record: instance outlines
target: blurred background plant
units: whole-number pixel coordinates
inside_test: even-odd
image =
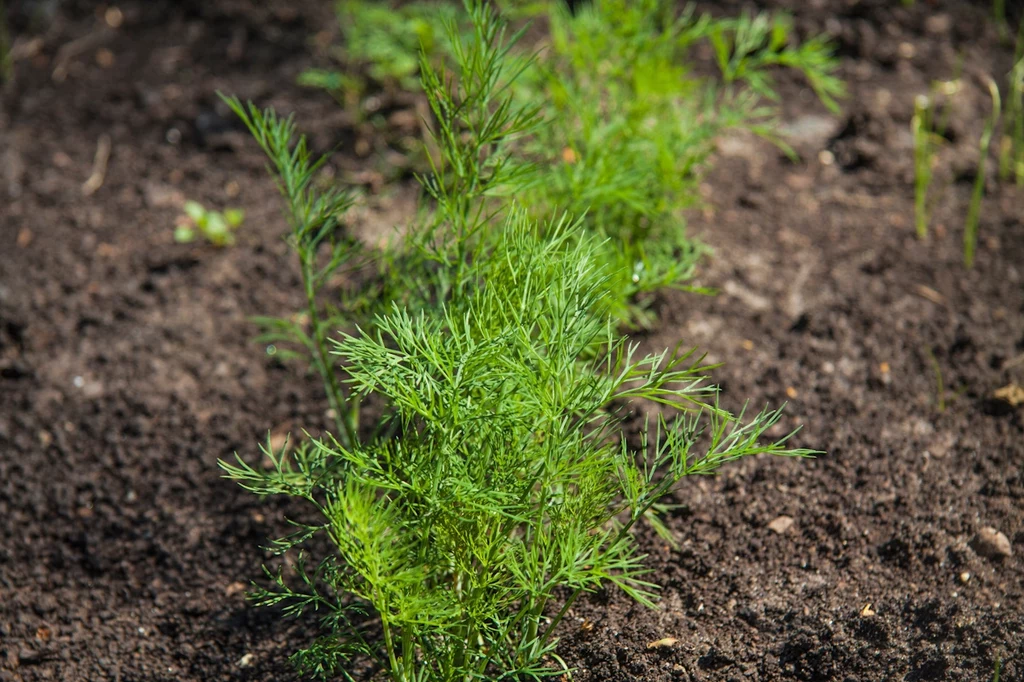
[[[179,218],[174,234],[174,240],[180,243],[188,243],[194,241],[201,236],[215,246],[222,247],[234,244],[235,240],[234,232],[239,228],[244,220],[244,211],[236,208],[229,208],[222,212],[210,211],[197,202],[193,201],[186,201],[183,208],[184,214]]]
[[[13,78],[13,58],[11,52],[12,47],[10,31],[7,16],[6,0],[0,0],[0,83],[9,83]]]
[[[378,87],[395,87],[408,91],[420,90],[419,73],[421,51],[429,63],[435,64],[451,55],[452,46],[445,25],[460,18],[461,9],[458,5],[446,2],[370,2],[366,0],[342,0],[336,4],[336,12],[342,32],[343,45],[332,49],[332,56],[342,69],[310,69],[300,75],[299,84],[326,89],[347,107],[353,107],[367,92],[371,82]]]
[[[1008,76],[1006,101],[999,156],[999,175],[1001,180],[1006,181],[1012,177],[1018,186],[1024,186],[1024,22],[1018,34],[1013,65]]]
[[[550,27],[549,44],[532,70],[523,76],[520,91],[525,101],[544,102],[543,116],[547,124],[523,147],[527,156],[537,160],[538,176],[524,200],[538,215],[559,205],[584,218],[586,226],[606,240],[604,258],[614,272],[617,316],[629,326],[648,326],[653,321],[647,311],[652,293],[664,287],[685,287],[706,248],[687,237],[684,210],[701,204],[699,187],[715,145],[723,135],[745,130],[769,139],[791,153],[773,132],[778,118],[771,71],[782,65],[802,72],[826,105],[834,109],[843,90],[829,46],[821,39],[797,42],[787,16],[763,14],[717,19],[688,10],[679,15],[670,0],[595,0],[570,13],[561,2],[541,3]],[[712,44],[721,77],[709,78],[694,74],[692,50],[701,40]]]

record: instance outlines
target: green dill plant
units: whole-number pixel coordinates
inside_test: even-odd
[[[384,395],[399,426],[395,439],[347,448],[330,439],[306,442],[288,458],[266,449],[275,466],[267,472],[243,463],[223,464],[229,476],[256,493],[298,496],[309,504],[319,518],[273,546],[283,552],[316,534],[326,535],[335,549],[297,582],[270,571],[271,586],[257,591],[257,603],[282,606],[290,613],[316,609],[330,633],[295,657],[306,671],[344,674],[345,664],[355,654],[378,662],[394,681],[540,678],[562,675],[569,667],[555,655],[557,626],[578,596],[610,584],[653,607],[657,588],[648,581],[633,533],[635,524],[688,475],[713,473],[722,463],[755,453],[810,454],[759,439],[780,417],[770,410],[745,420],[717,407],[713,390],[703,383],[706,369],[689,354],[661,353],[640,358],[600,311],[606,307],[607,286],[579,224],[562,221],[540,228],[521,212],[511,211],[498,245],[479,265],[477,284],[434,316],[397,309],[374,320],[375,331],[343,336],[335,345],[356,393]],[[662,414],[634,447],[623,434],[621,422],[639,400],[660,403]]]
[[[516,38],[487,4],[465,0],[472,34],[453,51],[454,72],[422,63],[423,88],[439,121],[435,140],[440,152],[422,181],[432,204],[393,253],[379,255],[382,270],[400,270],[373,316],[328,340],[344,415],[372,398],[384,407],[382,428],[363,436],[358,429],[309,438],[291,448],[262,448],[272,466],[255,467],[240,457],[221,464],[227,476],[258,495],[283,495],[303,500],[310,514],[269,549],[295,557],[294,572],[266,567],[266,579],[253,594],[256,603],[294,615],[309,611],[319,614],[324,634],[292,657],[303,672],[354,680],[353,661],[371,662],[393,682],[546,679],[572,672],[556,651],[558,626],[580,596],[612,585],[648,607],[656,604],[657,586],[650,582],[635,536],[636,526],[688,476],[710,474],[727,462],[758,453],[797,456],[813,454],[763,437],[782,417],[777,410],[735,415],[720,407],[707,367],[693,351],[643,354],[617,331],[615,277],[602,257],[605,244],[582,220],[554,213],[542,219],[507,198],[527,188],[535,173],[512,154],[518,138],[537,126],[536,112],[518,104],[509,83],[529,65],[510,51]],[[340,229],[349,200],[344,192],[319,193],[311,182],[316,166],[291,120],[230,100],[270,158],[288,204],[293,226],[289,239],[303,263],[342,263],[349,254],[342,238],[318,255],[319,247]],[[623,428],[627,418],[655,404],[661,409],[638,432]]]
[[[969,269],[974,264],[981,207],[985,186],[985,172],[993,135],[998,125],[1000,118],[1001,101],[998,86],[990,77],[987,82],[992,102],[992,111],[985,124],[979,144],[979,160],[965,224],[963,248],[964,265]]]
[[[665,287],[686,287],[705,248],[687,237],[683,211],[700,203],[698,188],[717,140],[729,131],[745,129],[778,141],[772,133],[777,112],[771,72],[781,66],[802,72],[825,103],[833,108],[844,87],[833,74],[837,63],[827,43],[818,39],[798,43],[785,16],[744,15],[738,19],[716,19],[687,10],[678,15],[674,4],[665,0],[594,0],[571,14],[561,2],[548,3],[549,45],[520,85],[526,101],[548,102],[543,113],[547,123],[523,148],[526,155],[537,160],[539,176],[523,200],[539,213],[560,206],[585,217],[585,224],[606,243],[604,258],[616,273],[617,315],[630,326],[646,326],[652,321],[646,308],[652,292]],[[691,51],[701,41],[712,43],[722,77],[703,79],[690,73]]]
[[[321,378],[334,424],[336,436],[342,444],[352,445],[357,438],[359,407],[358,400],[347,396],[329,352],[328,335],[349,322],[347,315],[356,303],[350,303],[348,312],[325,300],[324,291],[335,278],[360,266],[362,254],[357,242],[346,234],[343,228],[344,215],[352,204],[352,194],[336,188],[322,190],[315,181],[317,172],[327,160],[326,156],[314,159],[303,136],[297,136],[297,128],[292,117],[282,118],[271,110],[262,111],[250,103],[246,105],[235,98],[225,98],[226,103],[244,123],[267,156],[286,204],[286,216],[289,228],[285,241],[296,258],[307,305],[301,315],[286,318],[258,317],[253,320],[263,330],[258,339],[282,358],[305,357]]]

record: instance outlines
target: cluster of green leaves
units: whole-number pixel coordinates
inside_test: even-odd
[[[174,240],[180,243],[187,243],[195,241],[200,235],[213,245],[220,247],[232,245],[235,240],[234,233],[241,225],[244,220],[244,211],[233,208],[227,209],[223,212],[213,211],[208,210],[196,201],[185,201],[183,209],[184,213],[179,220],[174,233]]]
[[[288,206],[289,242],[299,259],[308,302],[306,326],[290,320],[266,321],[272,341],[300,346],[320,373],[339,421],[336,435],[311,438],[291,449],[263,449],[273,467],[221,462],[228,476],[260,495],[289,495],[304,500],[317,518],[271,544],[275,553],[298,552],[297,576],[271,571],[255,595],[259,604],[320,613],[326,634],[293,657],[304,671],[349,678],[353,658],[374,660],[394,682],[448,682],[488,679],[542,679],[568,671],[555,650],[558,625],[578,596],[610,584],[651,606],[658,588],[648,582],[633,530],[686,475],[710,474],[725,462],[761,452],[803,457],[811,452],[761,439],[780,419],[778,410],[736,416],[719,407],[708,370],[692,352],[641,355],[618,331],[616,274],[605,258],[607,242],[580,218],[538,218],[508,198],[527,195],[538,174],[517,152],[524,137],[538,134],[538,111],[524,104],[511,85],[531,64],[511,50],[515,40],[497,14],[480,0],[466,0],[469,34],[449,22],[453,68],[421,61],[422,84],[436,120],[431,170],[420,178],[431,205],[387,253],[373,254],[381,276],[371,291],[378,305],[322,303],[325,283],[369,256],[344,236],[344,215],[351,202],[346,192],[321,190],[313,179],[324,159],[313,160],[292,120],[230,100],[269,158]],[[626,433],[623,420],[652,403],[661,407],[652,427]],[[358,427],[358,410],[371,396],[385,414],[372,432]],[[334,551],[310,561],[305,552],[315,535],[326,539]],[[348,330],[330,339],[328,322]]]
[[[682,211],[700,202],[698,187],[716,140],[730,130],[746,129],[771,138],[777,108],[765,103],[776,98],[771,73],[778,66],[800,70],[830,108],[844,88],[833,74],[836,64],[828,45],[820,39],[797,43],[787,17],[745,14],[737,19],[715,19],[688,11],[678,16],[671,0],[594,0],[570,14],[560,1],[547,3],[551,45],[522,83],[525,99],[548,102],[543,114],[549,125],[542,127],[525,151],[538,160],[539,175],[525,201],[542,212],[561,205],[579,216],[586,212],[586,226],[608,242],[603,256],[615,272],[618,316],[631,324],[647,322],[639,296],[667,286],[680,286],[691,276],[703,249],[687,237]],[[690,50],[701,41],[710,41],[722,74],[720,79],[699,78],[689,72]]]
[[[314,161],[304,137],[299,136],[296,143],[296,126],[292,117],[281,118],[272,110],[261,111],[251,103],[245,105],[236,98],[225,98],[226,103],[244,123],[269,159],[281,193],[286,201],[286,215],[289,226],[286,242],[297,259],[306,302],[304,313],[288,318],[257,317],[253,321],[264,330],[258,340],[271,345],[282,359],[297,355],[291,347],[300,349],[309,363],[320,375],[334,421],[338,438],[348,446],[357,440],[359,402],[346,396],[329,352],[328,335],[347,322],[362,303],[362,296],[355,295],[337,305],[324,301],[323,290],[339,276],[358,268],[362,254],[357,242],[347,236],[343,229],[342,218],[352,204],[352,194],[340,189],[323,190],[314,182],[317,172],[326,161],[326,156]]]

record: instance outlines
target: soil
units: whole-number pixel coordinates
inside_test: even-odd
[[[960,243],[988,98],[980,74],[1006,74],[1012,55],[981,3],[878,0],[777,1],[762,6],[791,9],[800,33],[826,32],[837,40],[850,93],[837,116],[824,110],[799,79],[782,77],[784,120],[802,159],[793,163],[768,144],[741,136],[723,140],[693,230],[716,251],[700,273],[700,284],[721,290],[715,297],[668,293],[655,303],[661,320],[643,341],[652,348],[695,343],[726,365],[718,373],[729,407],[789,401],[784,428],[804,425],[793,443],[825,452],[814,460],[747,459],[710,478],[687,481],[669,521],[678,549],[641,530],[653,579],[663,586],[661,610],[649,611],[610,591],[578,602],[558,650],[583,682],[622,680],[990,680],[1000,658],[1003,681],[1024,679],[1024,413],[993,393],[1010,384],[1024,385],[1024,190],[988,178],[977,264],[965,271]],[[244,590],[266,557],[259,544],[280,531],[287,504],[255,498],[219,476],[216,459],[253,451],[264,435],[328,426],[316,378],[274,361],[252,342],[251,314],[286,315],[302,306],[297,277],[283,242],[279,202],[262,160],[215,98],[220,90],[296,113],[318,150],[340,145],[335,171],[378,192],[362,214],[379,225],[397,221],[411,193],[400,177],[382,177],[372,158],[394,151],[380,135],[371,138],[328,97],[293,84],[332,39],[330,3],[124,1],[113,16],[89,2],[8,3],[19,42],[15,81],[3,94],[0,131],[0,680],[294,680],[285,656],[317,629],[315,619],[292,621],[245,603]],[[914,96],[953,74],[961,54],[967,73],[940,168],[941,193],[928,240],[914,239],[910,123]],[[234,248],[174,244],[173,225],[185,197],[215,208],[242,206],[248,213]],[[103,139],[111,148],[101,187],[84,187]],[[978,534],[995,527],[1013,548],[1001,557]],[[736,13],[740,2],[706,4],[714,12]],[[32,34],[29,13],[54,11]]]

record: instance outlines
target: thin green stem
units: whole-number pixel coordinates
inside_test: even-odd
[[[11,42],[7,19],[6,5],[5,0],[0,0],[0,81],[7,83],[13,80],[13,60],[11,54]]]
[[[315,363],[322,378],[330,409],[333,413],[336,426],[342,445],[350,447],[357,442],[357,434],[348,413],[350,407],[346,401],[337,378],[332,359],[327,348],[324,325],[321,320],[316,294],[315,282],[315,266],[313,262],[314,254],[302,253],[300,257],[301,263],[301,271],[307,302],[307,311],[310,317],[312,349],[315,355]]]
[[[974,263],[980,215],[981,204],[984,194],[986,164],[991,144],[992,137],[1000,117],[1001,101],[998,87],[993,80],[989,78],[988,85],[992,99],[992,112],[986,123],[980,142],[978,167],[965,225],[964,240],[964,263],[967,268],[972,268]]]

